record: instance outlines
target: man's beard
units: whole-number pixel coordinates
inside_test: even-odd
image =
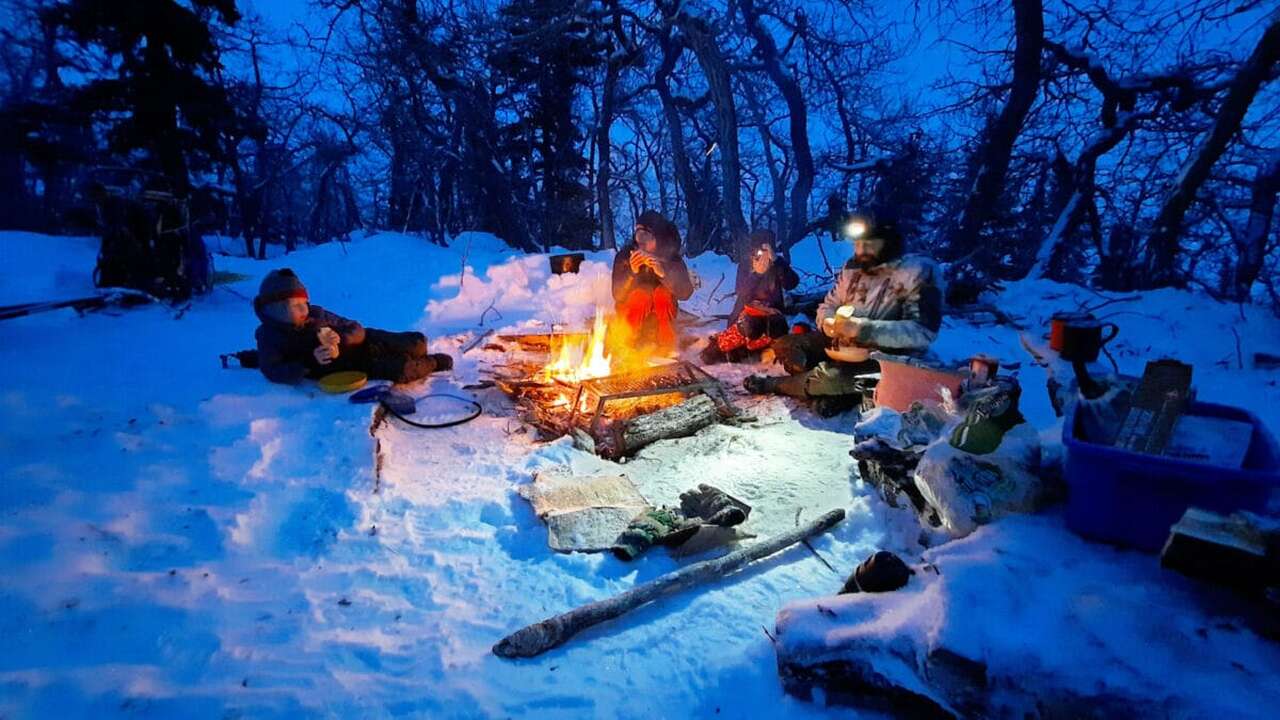
[[[869,254],[864,253],[856,254],[853,259],[854,265],[860,269],[867,270],[881,263],[881,257],[877,254]]]

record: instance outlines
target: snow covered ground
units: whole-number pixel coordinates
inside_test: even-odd
[[[180,310],[159,306],[84,315],[61,311],[4,322],[0,354],[7,380],[0,392],[0,572],[0,717],[570,716],[818,717],[840,713],[782,695],[767,629],[785,602],[833,592],[856,562],[880,546],[911,553],[909,519],[890,511],[858,482],[847,452],[849,419],[824,421],[779,399],[735,398],[761,420],[752,428],[712,427],[690,439],[660,442],[619,468],[559,442],[536,444],[493,390],[479,394],[487,414],[469,425],[433,432],[391,425],[379,433],[386,461],[375,479],[369,408],[304,387],[271,386],[255,371],[219,368],[218,354],[251,346],[255,320],[248,303],[265,271],[287,264],[301,275],[316,302],[374,327],[423,329],[436,349],[454,354],[484,329],[578,323],[607,294],[608,254],[591,254],[578,277],[551,277],[544,256],[514,256],[490,235],[465,234],[443,249],[411,236],[384,233],[264,261],[219,257],[219,269],[247,276]],[[546,533],[514,489],[540,467],[563,464],[582,471],[621,470],[654,502],[669,502],[697,481],[715,483],[756,507],[746,529],[765,537],[836,506],[849,510],[848,520],[812,544],[836,573],[801,545],[731,578],[631,613],[534,660],[509,663],[489,654],[489,647],[509,631],[680,567],[660,549],[629,565],[603,555],[560,555],[546,548]],[[1246,366],[1251,350],[1280,350],[1280,324],[1265,310],[1222,306],[1170,291],[1103,307],[1124,327],[1113,348],[1123,371],[1137,373],[1149,354],[1172,353],[1195,363],[1200,395],[1251,408],[1280,429],[1280,390],[1275,372],[1235,370],[1237,327]],[[0,232],[0,295],[14,303],[84,293],[94,251],[86,240]],[[956,359],[979,349],[1023,362],[1024,412],[1052,434],[1042,372],[1027,364],[1013,329],[947,321],[937,349]],[[1105,301],[1085,289],[1025,282],[1004,292],[1006,309],[1038,332],[1053,310]],[[734,274],[723,258],[703,257],[690,262],[703,284],[686,308],[701,315],[724,310]],[[502,354],[478,349],[413,393],[457,392]],[[822,268],[815,246],[795,256],[802,270]],[[421,414],[444,417],[459,407],[433,400]],[[751,366],[717,370],[736,389]]]

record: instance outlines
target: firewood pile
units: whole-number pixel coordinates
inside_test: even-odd
[[[624,457],[657,440],[690,435],[715,422],[741,420],[740,412],[732,405],[719,381],[694,364],[681,361],[574,383],[557,379],[543,380],[536,365],[528,365],[521,377],[497,378],[496,385],[515,401],[523,420],[536,427],[544,438],[551,439],[568,434],[581,447],[609,459]]]

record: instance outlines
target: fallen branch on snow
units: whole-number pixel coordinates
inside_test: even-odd
[[[833,509],[804,526],[718,558],[691,565],[607,599],[591,603],[521,629],[509,635],[493,646],[492,653],[505,658],[533,657],[564,643],[581,631],[655,600],[662,596],[703,582],[720,578],[755,560],[761,559],[831,528],[845,518],[844,509]]]
[[[483,334],[478,336],[462,350],[461,354],[465,355],[468,352],[473,349],[487,338],[494,333],[494,328],[487,329]]]

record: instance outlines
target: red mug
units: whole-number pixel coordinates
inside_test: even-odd
[[[1061,358],[1070,362],[1092,362],[1096,360],[1101,349],[1118,335],[1119,329],[1115,323],[1102,323],[1090,313],[1062,312],[1053,315],[1051,322],[1050,347],[1059,353]],[[1104,329],[1109,329],[1109,334],[1104,334]]]

